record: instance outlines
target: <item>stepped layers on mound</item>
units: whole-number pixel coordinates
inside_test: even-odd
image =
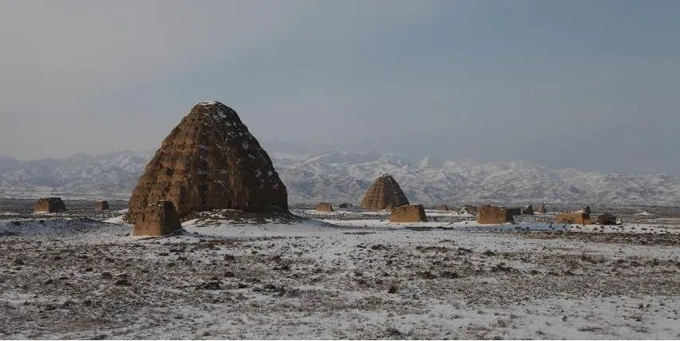
[[[268,155],[242,122],[234,110],[220,102],[203,102],[196,105],[170,133],[147,166],[132,194],[129,205],[129,220],[133,222],[139,217],[149,204],[164,200],[172,201],[180,218],[184,217],[190,213],[215,209],[235,209],[256,212],[276,208],[283,210],[288,208],[286,188],[276,172]]]
[[[368,189],[361,203],[360,207],[365,209],[376,210],[382,210],[388,208],[394,208],[410,204],[406,196],[394,178],[388,174],[384,174],[377,179],[375,181]]]

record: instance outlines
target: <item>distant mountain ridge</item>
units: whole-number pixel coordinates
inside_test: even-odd
[[[429,156],[410,162],[396,155],[371,152],[337,152],[315,155],[269,152],[270,156],[288,190],[290,203],[312,203],[318,201],[349,202],[357,204],[374,179],[386,172],[391,174],[399,183],[411,202],[427,204],[473,202],[526,203],[577,203],[639,205],[663,205],[680,206],[680,178],[666,174],[621,174],[577,171],[573,169],[558,170],[524,162],[511,162],[441,161]],[[49,195],[58,195],[68,198],[110,198],[127,199],[153,152],[124,151],[95,156],[80,154],[61,159],[47,159],[32,161],[21,161],[7,157],[0,157],[0,197],[28,198]]]

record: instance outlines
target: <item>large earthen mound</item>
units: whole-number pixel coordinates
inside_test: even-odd
[[[181,229],[181,224],[173,203],[169,201],[160,201],[155,204],[147,206],[143,212],[136,218],[133,234],[135,236],[162,236],[172,234],[172,233]]]
[[[49,198],[40,198],[36,203],[34,207],[34,213],[51,213],[62,212],[66,211],[65,205],[61,198],[55,197]]]
[[[391,222],[426,222],[427,219],[423,205],[404,205],[392,209],[389,220]]]
[[[273,208],[288,211],[287,192],[268,155],[248,130],[234,110],[220,102],[203,102],[194,106],[188,115],[170,133],[147,166],[132,194],[129,205],[129,220],[134,222],[149,205],[164,200],[172,201],[180,218],[184,217],[191,213],[216,209],[235,209],[254,212],[264,211]]]
[[[375,181],[368,189],[360,205],[361,208],[372,210],[381,210],[389,208],[394,208],[410,204],[406,196],[394,178],[388,174],[384,174],[375,180]]]
[[[514,218],[511,210],[507,209],[507,208],[489,205],[484,205],[478,208],[478,212],[477,222],[480,224],[502,224],[510,221]]]

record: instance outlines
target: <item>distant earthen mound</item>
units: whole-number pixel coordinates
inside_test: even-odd
[[[34,213],[51,213],[62,212],[66,211],[65,205],[61,198],[55,197],[50,198],[42,198],[37,201],[34,207]]]
[[[438,205],[436,209],[438,210],[436,211],[449,211],[449,207],[447,205],[443,204],[442,205]]]
[[[381,210],[389,208],[397,208],[397,207],[410,204],[406,196],[394,178],[388,174],[384,174],[375,180],[375,181],[368,189],[361,203],[360,207],[365,209],[374,210]]]
[[[616,225],[617,223],[617,218],[616,216],[612,214],[607,212],[602,214],[598,216],[598,220],[599,224],[604,225]]]
[[[147,206],[143,212],[136,218],[133,234],[135,236],[162,236],[171,234],[181,229],[181,224],[173,203],[169,201],[158,201],[157,203]]]
[[[97,211],[109,210],[109,205],[107,201],[97,201],[94,206],[94,210]]]
[[[325,212],[333,212],[334,210],[332,204],[325,202],[321,202],[316,205],[316,211]]]
[[[520,208],[507,208],[507,210],[510,214],[511,216],[522,215],[522,209]]]
[[[513,220],[513,216],[511,210],[501,207],[489,205],[483,205],[478,209],[478,213],[477,222],[480,224],[502,224]]]
[[[537,213],[542,214],[546,214],[547,212],[545,204],[541,204],[538,209],[537,212]]]
[[[194,212],[228,208],[255,212],[263,211],[273,207],[287,211],[288,207],[286,189],[267,154],[241,121],[236,112],[228,106],[218,102],[203,102],[194,106],[190,112],[171,132],[146,168],[130,198],[128,219],[133,222],[142,214],[149,204],[155,204],[159,201],[167,200],[173,203],[180,218]]]
[[[392,209],[389,220],[391,222],[426,222],[427,219],[423,205],[404,205]]]

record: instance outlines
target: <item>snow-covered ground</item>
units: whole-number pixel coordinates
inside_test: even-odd
[[[0,217],[0,228],[0,320],[0,338],[263,338],[267,339],[354,338],[549,338],[611,338],[680,338],[680,236],[675,226],[643,222],[614,227],[558,225],[537,221],[480,226],[471,219],[446,213],[431,217],[440,220],[417,224],[391,224],[380,214],[343,213],[325,214],[297,211],[315,218],[287,224],[273,218],[257,224],[245,220],[225,221],[198,219],[185,222],[183,235],[167,238],[131,238],[131,228],[120,217],[96,219],[56,216],[18,218]]]

